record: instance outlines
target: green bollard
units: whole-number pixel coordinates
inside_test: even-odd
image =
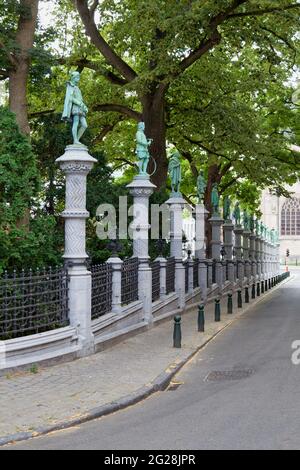
[[[270,290],[272,286],[271,283],[271,279],[269,279],[268,284],[268,289]]]
[[[198,308],[198,332],[204,332],[205,330],[205,322],[204,309],[204,305],[200,305]]]
[[[260,282],[258,282],[257,285],[257,297],[261,296],[260,295]]]
[[[233,306],[232,297],[232,293],[229,293],[228,296],[227,308],[227,312],[228,314],[232,314],[233,312]]]
[[[238,292],[237,303],[238,308],[242,308],[242,292],[239,288]]]
[[[174,325],[173,340],[173,344],[174,348],[181,348],[181,340],[182,336],[181,331],[181,317],[180,315],[176,315],[174,318]]]
[[[255,284],[254,282],[252,285],[252,294],[251,295],[252,299],[255,299],[256,295]]]
[[[261,293],[263,294],[265,291],[265,283],[263,280],[261,283]]]
[[[221,320],[220,302],[220,299],[215,299],[215,320],[216,322],[220,322]]]
[[[245,287],[245,303],[249,303],[249,291],[248,287]]]

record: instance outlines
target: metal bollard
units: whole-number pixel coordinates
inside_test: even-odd
[[[251,294],[252,299],[255,299],[256,295],[255,285],[253,282],[252,287],[252,296]]]
[[[233,312],[233,306],[232,297],[232,293],[228,293],[227,311],[228,314],[232,314]]]
[[[198,332],[204,332],[205,330],[205,320],[204,309],[204,305],[200,305],[198,308]]]
[[[215,299],[215,320],[216,322],[220,322],[221,318],[220,301],[220,299]]]
[[[249,291],[248,287],[245,287],[245,303],[249,303]]]
[[[180,315],[176,315],[174,318],[174,325],[173,340],[173,344],[174,348],[181,348],[181,340],[182,336],[181,331],[181,317]]]
[[[268,291],[268,280],[265,280],[265,292]]]
[[[260,294],[260,282],[258,282],[257,285],[257,295],[259,298]]]
[[[242,308],[242,292],[239,288],[238,292],[237,303],[238,308]]]
[[[263,280],[261,283],[261,293],[263,294],[265,291],[265,283]]]

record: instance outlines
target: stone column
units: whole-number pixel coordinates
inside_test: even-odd
[[[170,212],[171,228],[170,232],[171,248],[171,256],[175,258],[175,289],[178,296],[179,302],[179,308],[185,308],[185,268],[183,264],[182,255],[182,237],[183,223],[182,214],[184,207],[186,203],[182,197],[178,196],[171,196],[166,202],[170,208]]]
[[[259,281],[261,277],[261,258],[260,249],[261,243],[260,238],[257,234],[255,244],[256,247],[255,252],[257,268],[257,280]]]
[[[201,298],[203,302],[206,302],[207,298],[207,294],[208,284],[207,280],[208,278],[208,267],[205,259],[200,259],[199,262],[199,286],[201,289]]]
[[[111,265],[112,269],[112,312],[116,313],[118,314],[122,312],[122,306],[121,302],[122,290],[121,288],[122,284],[122,269],[123,261],[117,256],[111,256],[106,262]]]
[[[251,233],[252,232],[244,230],[243,235],[243,255],[245,270],[245,274],[248,284],[251,278],[251,267],[249,253],[249,241]]]
[[[91,272],[87,270],[86,261],[88,257],[86,250],[86,219],[90,216],[86,209],[86,179],[94,164],[98,161],[89,155],[87,147],[81,145],[67,145],[64,155],[56,160],[66,177],[66,196],[65,209],[61,215],[65,220],[65,242],[64,259],[68,268],[69,282],[69,315],[70,325],[77,329],[81,346],[81,350],[80,354],[83,356],[94,352],[94,339],[91,328],[91,296],[92,289]]]
[[[223,281],[223,267],[221,261],[221,228],[224,222],[224,221],[219,215],[213,215],[209,220],[212,227],[211,253],[212,258],[216,265],[216,282],[221,290]]]
[[[155,261],[158,261],[160,264],[160,298],[162,299],[166,297],[166,273],[167,261],[164,257],[160,256],[158,257],[157,257]]]
[[[234,226],[231,220],[227,219],[224,224],[223,227],[224,249],[225,247],[225,259],[228,265],[228,279],[230,282],[234,282],[234,273],[233,252],[233,234]]]
[[[234,229],[235,239],[235,253],[237,265],[238,281],[241,286],[243,284],[244,276],[244,267],[242,257],[242,247],[241,240],[243,232],[243,229],[241,225],[237,225]]]
[[[253,280],[254,283],[256,280],[257,271],[256,254],[256,237],[255,233],[252,232],[250,236],[250,256],[249,254],[251,265],[251,272]]]
[[[150,324],[153,322],[152,309],[152,270],[148,260],[150,260],[148,247],[149,245],[149,231],[150,227],[149,220],[149,199],[155,188],[155,185],[150,182],[149,176],[141,176],[139,175],[134,177],[133,181],[127,187],[133,197],[133,217],[134,219],[131,225],[133,242],[133,256],[139,259],[139,273],[138,277],[139,287],[139,300],[143,301],[144,317],[146,322]]]
[[[205,232],[205,220],[207,216],[208,212],[205,208],[203,204],[196,204],[195,209],[195,257],[198,259],[205,259],[206,255],[206,246],[205,239],[206,241]]]

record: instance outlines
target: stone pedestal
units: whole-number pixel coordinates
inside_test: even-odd
[[[86,209],[86,179],[94,164],[97,160],[90,156],[87,148],[83,145],[71,145],[66,148],[64,155],[56,160],[66,177],[66,198],[65,209],[61,215],[65,220],[65,243],[64,258],[68,267],[69,283],[69,317],[71,326],[76,327],[82,347],[81,354],[86,355],[94,352],[94,340],[91,328],[91,275],[86,266],[86,260],[88,256],[86,252],[86,219],[90,216]]]
[[[185,308],[185,268],[183,264],[182,255],[182,241],[183,219],[182,214],[184,207],[186,203],[184,199],[180,196],[172,196],[166,201],[170,208],[170,214],[171,228],[170,232],[171,252],[171,257],[175,257],[175,289],[179,299],[179,308]]]
[[[135,176],[132,182],[127,187],[133,197],[133,223],[131,224],[133,243],[133,256],[139,259],[139,274],[138,278],[139,286],[139,300],[143,301],[144,314],[144,318],[147,323],[153,323],[152,308],[152,270],[149,261],[149,231],[150,227],[149,220],[149,199],[155,188],[155,184],[151,183],[149,176]]]
[[[237,265],[237,273],[238,279],[240,284],[242,284],[244,279],[244,266],[242,258],[242,241],[243,229],[241,225],[237,225],[234,229],[235,239],[235,253]]]
[[[208,281],[207,283],[208,275],[208,267],[205,259],[204,258],[199,260],[199,286],[201,289],[201,300],[205,303],[207,299],[207,295]]]
[[[216,261],[220,261],[221,253],[220,255],[221,249],[221,226],[223,225],[224,221],[221,217],[215,215],[209,219],[212,229],[211,251],[211,255],[212,259]]]
[[[166,297],[166,291],[167,293],[166,284],[166,273],[167,261],[164,257],[160,256],[158,257],[157,257],[155,261],[160,263],[160,298],[162,299]]]
[[[248,231],[244,230],[243,235],[243,255],[245,271],[245,277],[246,277],[248,282],[249,282],[251,275],[251,267],[249,253],[250,255],[249,248],[249,241],[251,233],[252,232]]]
[[[122,282],[122,268],[123,262],[118,256],[112,256],[106,262],[112,266],[112,312],[117,313],[117,314],[122,312],[121,298],[122,294],[122,288],[121,290]]]
[[[205,232],[205,220],[207,216],[208,212],[205,208],[203,204],[196,204],[195,209],[195,257],[198,259],[204,259],[206,256],[206,246],[205,239],[206,241]]]
[[[229,261],[232,261],[233,257],[233,234],[234,226],[231,220],[226,220],[226,221],[223,226],[224,241],[225,255],[225,259]]]

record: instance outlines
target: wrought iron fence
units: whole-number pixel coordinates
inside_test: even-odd
[[[199,259],[194,259],[193,270],[193,285],[194,289],[198,287],[199,287]]]
[[[48,269],[34,271],[30,270],[26,273],[24,270],[19,273],[13,272],[13,274],[4,273],[4,276],[0,278],[0,340],[5,340],[39,333],[58,328],[67,326],[69,324],[68,315],[68,277],[65,268],[46,268]]]
[[[138,300],[138,269],[139,263],[138,258],[129,258],[124,261],[122,268],[122,292],[121,301],[123,305],[127,305],[130,303]]]
[[[166,274],[166,293],[169,294],[175,291],[175,258],[173,257],[167,259]]]
[[[159,261],[155,261],[151,263],[152,273],[152,301],[154,302],[160,298],[160,263]]]
[[[96,319],[112,310],[112,269],[111,265],[105,263],[103,264],[91,266],[92,280],[92,319]]]

